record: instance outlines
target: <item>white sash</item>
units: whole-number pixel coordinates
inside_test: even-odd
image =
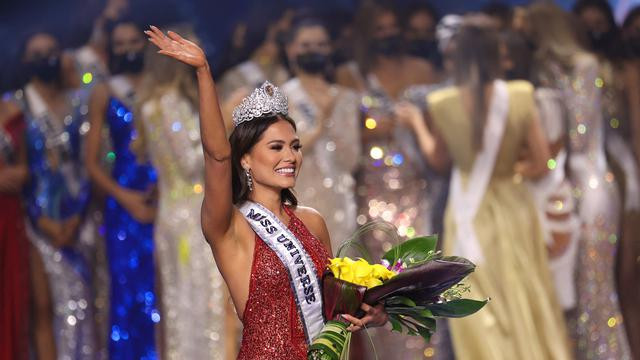
[[[322,311],[323,307],[321,290],[316,271],[313,261],[300,242],[274,214],[259,204],[247,200],[240,208],[240,210],[258,236],[276,253],[288,272],[291,287],[293,291],[307,341],[309,344],[322,330],[324,323]]]
[[[114,95],[120,100],[124,102],[128,107],[132,109],[134,105],[134,100],[135,90],[130,80],[123,75],[112,76],[109,80],[109,86]]]
[[[474,229],[473,221],[483,198],[490,180],[506,126],[509,106],[509,97],[506,82],[499,80],[494,81],[493,94],[483,135],[483,147],[476,157],[465,189],[463,189],[459,167],[455,167],[452,172],[450,196],[454,219],[456,224],[456,237],[455,254],[464,257],[477,264],[484,262],[484,257]]]
[[[68,120],[58,121],[54,120],[55,116],[45,101],[32,84],[28,84],[25,88],[25,102],[31,117],[31,121],[37,124],[45,139],[45,147],[48,149],[55,149],[62,152],[71,152],[71,145],[69,139],[69,135],[66,128]],[[77,164],[71,161],[61,161],[58,165],[58,171],[62,174],[65,179],[66,185],[69,191],[73,196],[77,196],[84,186],[83,177],[79,176]],[[73,116],[76,116],[75,109],[72,109],[72,113],[67,117],[73,121]]]

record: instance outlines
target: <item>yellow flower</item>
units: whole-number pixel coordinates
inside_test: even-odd
[[[371,288],[380,285],[382,285],[382,281],[380,279],[374,278],[371,278],[367,279],[364,285],[368,288]]]
[[[372,270],[371,265],[369,265],[367,261],[361,258],[356,261],[353,265],[355,276],[360,279],[363,278],[367,278],[371,276],[371,274]]]
[[[373,276],[374,276],[383,280],[387,280],[396,275],[395,274],[395,273],[388,269],[384,266],[379,264],[374,264],[373,266],[372,264],[373,272]]]
[[[330,260],[329,268],[335,277],[345,281],[351,282],[355,284],[365,286],[369,288],[376,286],[381,285],[383,280],[388,280],[396,274],[382,265],[378,264],[371,265],[366,260],[361,258],[355,261],[347,257],[344,258],[334,258]]]

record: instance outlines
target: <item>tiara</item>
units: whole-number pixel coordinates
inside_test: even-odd
[[[250,96],[244,98],[240,105],[236,106],[233,112],[233,121],[234,127],[244,122],[250,121],[256,118],[275,114],[288,115],[288,102],[286,96],[275,86],[266,80],[260,87],[255,89]]]

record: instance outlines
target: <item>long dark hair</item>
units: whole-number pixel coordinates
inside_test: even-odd
[[[637,7],[632,8],[627,14],[622,25],[622,30],[627,30],[633,23],[636,19],[636,18],[640,17],[640,6],[635,6]]]
[[[473,102],[471,112],[473,135],[472,141],[475,149],[480,149],[482,145],[484,127],[488,111],[484,89],[484,86],[500,76],[499,45],[499,37],[497,29],[486,15],[470,16],[464,23],[455,37],[456,47],[454,59],[455,69],[454,77],[457,85],[467,84],[471,87]]]
[[[273,124],[281,120],[285,120],[297,131],[295,123],[288,115],[277,114],[258,118],[242,123],[235,127],[230,136],[229,141],[231,145],[232,179],[233,204],[239,205],[248,199],[250,193],[244,168],[242,167],[241,160],[244,155],[250,152],[253,147],[261,138],[264,132]],[[283,189],[281,192],[281,199],[283,203],[291,206],[296,207],[298,203],[297,199],[291,189]]]
[[[590,43],[589,45],[593,51],[602,55],[610,60],[620,60],[624,54],[620,36],[621,34],[620,29],[616,23],[613,11],[610,4],[605,0],[579,0],[573,5],[573,13],[579,16],[587,9],[592,8],[603,14],[606,19],[609,29],[605,37],[596,43],[594,43],[595,39],[590,38]],[[581,35],[584,36],[588,29],[581,29],[583,30]]]
[[[377,19],[381,15],[388,12],[395,16],[398,27],[401,27],[399,14],[392,1],[384,0],[365,0],[362,3],[355,16],[354,23],[355,27],[354,38],[354,58],[362,75],[365,76],[369,73],[374,65],[374,61],[375,57],[371,50],[372,44],[376,41],[373,37]]]

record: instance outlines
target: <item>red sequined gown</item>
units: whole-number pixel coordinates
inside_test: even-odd
[[[256,235],[255,248],[250,280],[248,300],[244,311],[243,322],[244,327],[241,347],[237,360],[297,359],[307,360],[307,345],[301,321],[294,298],[286,269],[275,253]],[[311,234],[300,219],[296,217],[292,210],[284,208],[291,219],[288,228],[300,241],[311,258],[320,277],[323,270],[328,264],[329,255],[322,243]]]
[[[19,194],[0,192],[0,359],[11,359],[19,360],[28,358],[27,346],[28,332],[29,287],[28,256],[29,247],[25,232],[23,212]],[[6,122],[2,130],[10,139],[14,153],[18,152],[24,130],[24,121],[21,113]],[[0,155],[0,167],[5,165]]]

